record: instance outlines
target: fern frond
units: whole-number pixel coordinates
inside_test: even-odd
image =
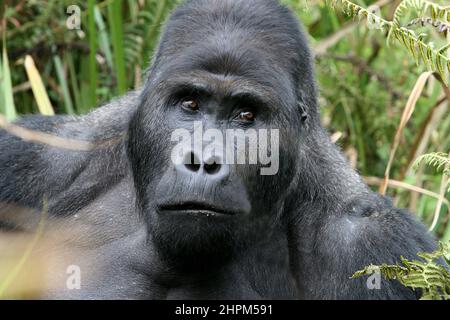
[[[450,59],[445,55],[445,51],[448,47],[444,50],[435,48],[432,42],[424,43],[425,34],[417,35],[413,30],[400,26],[400,19],[404,14],[405,10],[413,8],[421,13],[429,11],[433,20],[443,19],[447,22],[450,17],[450,7],[444,7],[425,0],[404,0],[397,8],[392,21],[386,20],[364,8],[348,0],[332,0],[332,6],[335,7],[339,5],[343,8],[343,12],[352,17],[364,17],[370,21],[375,21],[377,28],[383,30],[388,29],[388,35],[387,40],[395,39],[407,49],[417,63],[422,60],[428,69],[439,74],[444,79],[448,80],[447,74],[450,73]]]
[[[128,25],[125,31],[124,41],[127,63],[130,65],[143,62],[140,60],[148,58],[148,50],[153,48],[153,42],[157,37],[164,18],[171,9],[181,1],[155,0],[146,0],[137,17],[136,21]]]
[[[153,11],[143,11],[139,12],[138,16],[137,21],[126,26],[124,40],[127,64],[132,65],[135,63],[139,63],[143,53],[144,45],[144,41],[148,27],[148,25],[152,25],[154,22],[154,17],[152,13]]]
[[[423,17],[415,19],[414,19],[409,22],[406,26],[408,28],[413,27],[418,25],[422,26],[429,25],[435,28],[439,33],[443,33],[449,30],[450,30],[450,23],[446,23],[442,22],[439,20],[435,20],[429,17]]]
[[[398,6],[394,12],[393,21],[398,25],[400,25],[400,19],[404,16],[406,12],[410,11],[410,9],[414,9],[418,15],[423,16],[429,14],[434,21],[439,19],[445,22],[450,22],[450,6],[442,6],[438,4],[425,0],[403,0]]]
[[[414,163],[413,166],[416,170],[423,162],[427,165],[435,167],[438,171],[448,171],[450,168],[450,159],[446,153],[438,152],[433,152],[435,153],[431,153],[420,156]]]
[[[437,171],[441,172],[445,175],[450,177],[450,157],[445,153],[440,152],[436,152],[434,153],[426,154],[421,156],[417,159],[416,160],[413,165],[413,168],[417,170],[418,167],[423,163],[424,163],[429,166],[435,167]],[[446,191],[450,192],[450,179],[448,182],[448,190]]]
[[[441,243],[438,250],[432,253],[417,253],[418,257],[422,258],[422,261],[416,260],[410,261],[401,256],[401,265],[391,265],[383,264],[379,266],[374,265],[370,265],[359,271],[355,272],[351,278],[358,278],[367,275],[371,275],[375,272],[379,272],[385,279],[398,281],[403,285],[411,288],[415,290],[420,289],[422,293],[421,299],[445,300],[450,299],[450,274],[447,268],[450,266],[449,261],[446,256],[450,254],[450,245]],[[442,262],[446,262],[447,266],[443,265]]]
[[[434,21],[439,19],[445,22],[450,22],[450,6],[442,6],[438,4],[425,0],[403,0],[397,7],[394,13],[393,18],[393,22],[399,26],[401,25],[401,20],[405,15],[406,12],[410,12],[412,8],[419,16],[424,16],[429,14]]]

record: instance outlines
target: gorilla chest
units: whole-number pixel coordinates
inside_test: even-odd
[[[177,277],[167,281],[163,287],[153,293],[160,296],[153,298],[166,299],[225,299],[238,300],[242,299],[246,300],[271,299],[296,299],[298,296],[294,283],[294,279],[290,271],[287,247],[282,243],[276,242],[269,245],[265,244],[257,248],[253,248],[249,251],[243,253],[240,257],[229,262],[218,272],[203,272],[193,277],[186,274]]]

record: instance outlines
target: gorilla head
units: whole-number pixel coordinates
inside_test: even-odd
[[[190,0],[174,12],[168,22],[142,94],[139,108],[131,122],[128,146],[140,210],[147,222],[153,242],[167,258],[185,261],[187,256],[201,262],[206,257],[212,261],[218,261],[218,257],[229,257],[236,248],[248,246],[259,238],[266,237],[277,226],[285,204],[296,188],[298,148],[298,138],[317,122],[316,95],[311,56],[298,22],[291,12],[273,0]],[[183,128],[194,135],[195,124],[203,126],[203,130],[216,129],[226,135],[226,130],[279,130],[279,145],[269,148],[279,147],[279,167],[274,175],[261,175],[261,163],[229,164],[223,154],[207,154],[189,144],[180,156],[190,160],[175,164],[171,156],[174,144],[171,140],[173,132]],[[260,142],[247,138],[247,146]],[[231,148],[238,153],[237,138]]]

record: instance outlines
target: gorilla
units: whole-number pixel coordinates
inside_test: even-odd
[[[168,19],[143,88],[118,99],[83,116],[25,116],[14,124],[27,130],[69,140],[90,143],[90,149],[65,148],[18,136],[9,130],[0,131],[0,227],[3,234],[32,234],[41,216],[46,212],[44,240],[54,239],[51,252],[40,250],[48,266],[45,280],[53,284],[41,293],[41,298],[88,299],[416,299],[416,292],[395,282],[382,279],[378,288],[369,288],[366,279],[350,279],[353,273],[369,264],[398,263],[401,257],[415,258],[417,252],[435,250],[435,240],[410,213],[394,207],[389,199],[372,192],[350,167],[320,122],[312,55],[299,22],[290,10],[275,0],[189,0],[180,5]],[[173,134],[177,129],[193,134],[199,123],[205,130],[212,129],[224,133],[230,130],[279,131],[278,147],[271,144],[268,154],[278,153],[277,173],[270,175],[261,174],[261,169],[273,163],[229,163],[220,152],[206,153],[186,142],[177,154],[184,161],[173,161]],[[81,287],[74,289],[66,285],[68,264],[78,266],[81,271]],[[242,153],[236,138],[229,149]],[[256,141],[245,137],[248,146]]]

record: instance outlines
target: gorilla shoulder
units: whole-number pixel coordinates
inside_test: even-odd
[[[8,131],[0,129],[0,202],[4,204],[13,204],[31,208],[41,209],[44,197],[48,198],[51,212],[63,215],[82,207],[103,189],[109,186],[123,175],[124,163],[121,158],[117,156],[118,149],[123,149],[122,139],[126,132],[130,115],[134,112],[139,93],[132,92],[121,98],[114,101],[83,116],[51,116],[31,115],[23,117],[16,121],[14,125],[40,133],[48,134],[60,138],[67,139],[67,148],[59,148],[43,143],[34,141],[32,137],[28,141],[19,137]],[[79,150],[78,145],[71,147],[70,141],[79,141],[81,145],[91,145],[95,146],[97,142],[110,141],[110,145],[100,145],[89,150]],[[112,152],[116,153],[115,157],[107,157]]]
[[[378,250],[386,250],[381,245],[387,239],[391,240],[390,246],[394,251],[403,252],[404,257],[415,258],[418,250],[427,251],[435,249],[435,244],[430,237],[423,238],[420,236],[427,233],[425,227],[417,221],[413,214],[403,209],[395,208],[390,198],[375,194],[370,194],[367,198],[357,199],[348,202],[344,207],[341,214],[334,216],[337,220],[334,227],[336,232],[339,230],[339,234],[346,245],[351,246],[357,246],[358,241],[363,240],[374,245],[378,243],[380,245]],[[373,254],[372,261],[378,261],[375,248],[369,252],[369,256]],[[401,234],[408,234],[408,239],[400,239],[403,235]],[[380,261],[380,263],[392,263],[396,261],[391,260],[389,261]],[[415,248],[411,251],[407,248]]]
[[[374,290],[367,289],[366,278],[349,279],[356,272],[371,264],[375,265],[400,263],[401,256],[410,259],[417,259],[417,252],[430,252],[436,249],[436,244],[433,238],[427,231],[423,224],[419,223],[411,213],[393,206],[391,200],[386,197],[373,193],[350,200],[323,217],[319,225],[309,228],[317,230],[306,236],[299,236],[298,231],[305,228],[304,222],[296,231],[296,242],[303,242],[297,247],[298,251],[292,256],[297,256],[296,262],[297,278],[303,279],[298,285],[305,298],[322,299],[416,299],[416,293],[411,289],[401,286],[398,282],[382,279],[380,289]],[[315,256],[310,262],[305,262],[306,256]],[[312,275],[314,271],[316,275],[312,277],[306,275]],[[320,270],[319,274],[314,270]]]

